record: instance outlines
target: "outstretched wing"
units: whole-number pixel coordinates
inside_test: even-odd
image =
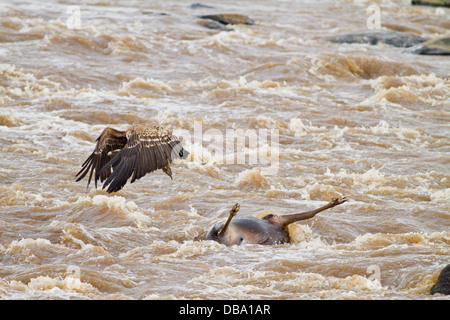
[[[88,187],[90,183],[94,173],[94,179],[95,187],[97,187],[97,181],[100,179],[102,183],[111,173],[111,169],[105,170],[99,175],[99,171],[114,157],[114,153],[121,149],[125,146],[127,141],[126,132],[107,127],[103,131],[100,136],[96,139],[97,143],[95,149],[82,165],[82,169],[77,173],[76,177],[78,177],[75,181],[79,181],[85,177],[89,171],[89,176],[87,185]]]
[[[131,183],[148,173],[162,168],[169,175],[170,169],[169,164],[176,158],[186,158],[189,153],[182,147],[180,142],[177,137],[173,136],[171,131],[163,127],[136,126],[131,128],[127,132],[127,143],[117,155],[112,159],[100,170],[99,174],[108,171],[113,167],[113,170],[105,182],[103,188],[108,187],[107,192],[114,192],[119,190],[125,185],[129,178],[131,178]]]

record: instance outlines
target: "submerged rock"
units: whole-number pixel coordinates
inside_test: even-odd
[[[439,293],[447,295],[450,295],[450,264],[449,264],[442,270],[436,283],[431,289],[430,294],[434,294]]]
[[[201,9],[205,8],[206,9],[211,9],[215,7],[207,5],[200,3],[194,3],[189,6],[192,9]]]
[[[337,36],[329,39],[331,42],[338,43],[354,43],[376,45],[382,43],[393,46],[397,47],[401,47],[405,48],[413,46],[426,41],[427,39],[417,35],[409,33],[402,32],[388,31],[376,31],[372,32],[352,33]]]
[[[450,55],[450,37],[443,37],[445,38],[433,39],[429,40],[411,48],[407,52],[416,54],[425,55]]]
[[[450,0],[412,0],[411,4],[414,5],[422,5],[437,6],[450,7]]]
[[[231,28],[229,28],[225,25],[213,20],[201,20],[197,22],[200,25],[207,28],[215,30],[228,31],[233,31],[233,29]]]
[[[199,16],[199,18],[213,20],[225,25],[232,24],[240,24],[255,25],[254,21],[247,16],[238,14],[214,14],[210,15],[205,15]]]

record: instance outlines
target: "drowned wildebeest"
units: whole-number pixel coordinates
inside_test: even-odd
[[[258,218],[250,216],[237,218],[233,219],[240,208],[240,204],[235,204],[232,208],[229,216],[226,222],[217,222],[206,235],[206,240],[213,240],[225,245],[256,244],[261,244],[270,245],[287,243],[292,242],[287,227],[288,225],[297,221],[309,219],[313,217],[318,213],[341,204],[347,201],[346,197],[335,198],[325,205],[317,209],[296,214],[283,215],[269,214],[262,218]]]

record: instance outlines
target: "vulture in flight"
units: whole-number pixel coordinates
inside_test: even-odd
[[[97,187],[97,180],[104,181],[103,189],[107,187],[107,193],[119,191],[125,185],[129,178],[131,178],[131,183],[147,174],[156,170],[161,169],[172,178],[170,163],[176,158],[186,159],[189,154],[182,146],[178,138],[173,135],[171,130],[161,126],[139,125],[133,125],[125,131],[122,131],[107,127],[103,131],[100,136],[96,139],[97,143],[95,149],[83,164],[81,169],[76,176],[78,182],[82,179],[89,173],[87,187],[89,185],[94,174],[95,187]]]

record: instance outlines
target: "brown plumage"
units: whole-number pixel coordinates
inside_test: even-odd
[[[119,191],[125,185],[129,178],[131,178],[131,183],[148,173],[156,170],[161,169],[172,178],[170,163],[176,158],[180,158],[184,159],[190,154],[182,146],[178,138],[173,135],[171,130],[161,126],[139,125],[134,125],[125,131],[121,131],[108,127],[104,129],[100,136],[96,139],[97,143],[95,149],[83,164],[81,169],[76,176],[78,182],[82,179],[89,173],[88,182],[88,187],[93,176],[95,185],[97,188],[97,180],[104,181],[103,188],[107,188],[108,193]]]

